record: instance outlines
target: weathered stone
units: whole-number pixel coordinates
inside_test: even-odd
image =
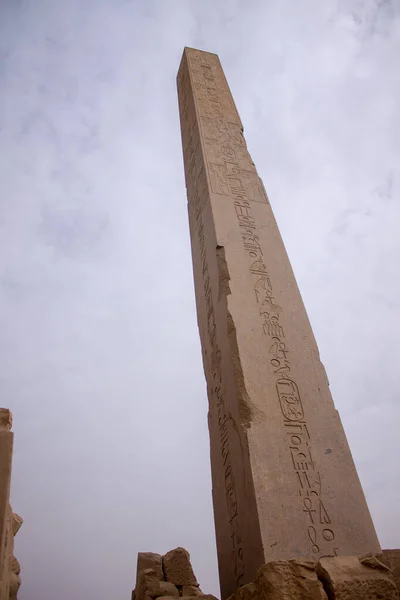
[[[199,585],[189,585],[185,586],[182,586],[182,591],[181,595],[184,596],[198,596],[203,595],[202,591],[200,589]]]
[[[160,593],[152,597],[165,596],[179,596],[179,592],[177,588],[173,583],[167,581],[165,582],[159,582],[159,591]]]
[[[388,565],[391,569],[393,576],[395,582],[400,596],[400,549],[389,549],[387,550],[383,550],[383,555],[384,559]]]
[[[198,596],[188,595],[184,596],[179,596],[179,599],[186,600],[194,600],[194,598],[198,598]],[[158,600],[176,600],[176,596],[163,596],[158,598],[156,599]],[[202,595],[201,598],[203,600],[216,600],[218,599],[211,595]]]
[[[156,576],[159,580],[163,580],[164,576],[162,566],[162,559],[161,555],[155,553],[147,552],[139,552],[137,562],[137,572],[147,569],[154,569]]]
[[[21,516],[20,516],[16,513],[12,513],[12,532],[14,536],[17,534],[23,523],[23,520]]]
[[[161,555],[149,552],[139,552],[137,560],[136,583],[135,593],[137,600],[145,600],[147,585],[152,586],[152,589],[158,589],[156,583],[152,582],[153,578],[156,581],[162,581],[164,578]]]
[[[390,569],[378,557],[370,556],[362,557],[351,556],[347,557],[333,557],[321,558],[317,566],[318,577],[322,582],[328,594],[329,600],[398,600],[397,589]]]
[[[8,600],[10,593],[10,588],[12,585],[12,590],[18,589],[20,582],[19,575],[11,573],[11,558],[13,550],[12,513],[9,501],[12,464],[13,442],[13,434],[10,430],[11,426],[11,412],[7,409],[0,409],[0,600]]]
[[[254,600],[257,596],[256,597],[257,592],[257,588],[256,583],[252,582],[248,584],[239,588],[235,594],[235,595],[231,596],[232,599],[235,598],[235,600]]]
[[[136,596],[138,600],[142,600],[145,598],[157,598],[161,596],[179,596],[179,592],[176,586],[170,582],[161,581],[154,576],[155,571],[152,569],[146,569],[139,572],[139,577],[138,584],[136,588]]]
[[[10,579],[9,596],[10,600],[12,600],[16,599],[17,593],[19,588],[21,584],[21,580],[19,575],[17,573],[11,572]]]
[[[9,409],[5,408],[0,408],[0,430],[5,431],[10,431],[12,427],[12,413]]]
[[[19,574],[21,570],[19,562],[15,556],[12,556],[11,561],[11,571],[17,574],[17,575]]]
[[[218,599],[214,596],[209,594],[204,594],[202,595],[201,596],[201,600],[216,600]],[[180,596],[180,600],[194,600],[194,598],[198,598],[198,596],[188,595],[184,596]]]
[[[155,570],[151,568],[146,568],[148,569],[144,569],[140,571],[139,572],[139,573],[143,573],[147,576],[156,578],[158,580],[160,579],[156,576],[156,572]]]
[[[164,574],[166,580],[176,585],[184,586],[191,585],[196,585],[197,581],[190,562],[190,554],[183,548],[179,547],[170,551],[162,557]]]
[[[14,537],[18,532],[24,520],[17,514],[12,512],[11,506],[9,506],[9,511],[11,516],[10,521],[9,533],[10,537],[10,541],[8,553],[10,556],[10,581],[9,600],[16,600],[17,593],[19,588],[21,584],[21,580],[19,574],[21,570],[19,562],[13,554],[14,542]]]
[[[246,147],[242,124],[218,58],[215,54],[185,48],[178,75],[178,89],[198,321],[209,400],[209,423],[214,513],[222,599],[234,593],[238,587],[254,580],[258,569],[267,562],[290,558],[314,558],[323,555],[349,555],[380,551],[379,544],[340,420],[330,393],[328,381],[308,318],[267,195]]]
[[[274,561],[267,564],[259,570],[255,583],[257,598],[268,598],[268,600],[326,600],[326,594],[321,583],[318,579],[315,568],[315,562],[306,560],[298,560],[280,561]]]
[[[137,600],[145,600],[146,597],[149,596],[149,592],[154,591],[158,589],[159,580],[154,576],[146,574],[146,570],[142,570],[137,572],[137,582],[135,592]],[[150,571],[153,573],[153,570]]]

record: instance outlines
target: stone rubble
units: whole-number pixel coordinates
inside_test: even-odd
[[[190,560],[190,555],[184,548],[179,547],[168,552],[163,556],[154,553],[144,552],[139,552],[137,563],[136,586],[132,593],[132,600],[150,600],[154,599],[163,600],[185,600],[193,600],[194,598],[204,600],[217,600],[214,596],[202,592],[195,576]]]
[[[298,559],[294,560],[282,560],[269,562],[259,569],[255,581],[238,589],[236,593],[230,596],[228,600],[399,600],[399,593],[389,559],[384,555],[377,555],[369,554],[362,556],[342,556],[321,558],[318,562]],[[397,550],[397,560],[400,553]]]
[[[383,561],[386,565],[390,567],[400,596],[400,549],[388,549],[383,551]]]

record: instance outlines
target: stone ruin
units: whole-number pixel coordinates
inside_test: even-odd
[[[255,581],[240,588],[229,600],[380,600],[397,600],[399,596],[390,562],[385,555],[370,555],[360,557],[352,556],[328,557],[322,558],[317,562],[304,559],[283,560],[270,562],[259,569]]]
[[[192,600],[201,596],[205,600],[217,600],[214,596],[202,592],[199,586],[190,561],[190,555],[184,548],[179,547],[162,555],[148,552],[140,552],[138,555],[137,564],[136,587],[132,592],[132,596],[131,600],[175,600],[180,597],[186,600]]]
[[[11,410],[4,408],[0,408],[0,600],[17,600],[17,593],[21,583],[20,576],[20,566],[18,561],[14,555],[14,538],[21,526],[23,522],[22,518],[17,514],[13,512],[9,501],[13,450],[12,415]]]
[[[360,557],[325,557],[316,562],[305,559],[282,560],[269,562],[260,568],[254,581],[238,589],[228,600],[399,600],[400,550],[387,550],[381,555],[367,555]],[[200,596],[209,600],[216,600],[214,596],[202,592],[193,571],[189,553],[183,548],[179,547],[163,556],[147,552],[138,553],[136,587],[132,593],[131,600],[176,600],[180,598],[191,600]]]
[[[17,593],[21,584],[20,573],[20,565],[13,552],[14,546],[14,538],[23,523],[23,519],[17,514],[12,512],[11,506],[9,505],[7,530],[6,534],[5,555],[4,568],[5,566],[4,581],[5,584],[4,589],[4,600],[17,600]],[[0,599],[3,600],[3,595]]]

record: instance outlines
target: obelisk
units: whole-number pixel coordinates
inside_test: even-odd
[[[316,559],[323,556],[354,555],[381,550],[340,419],[332,399],[327,378],[304,306],[266,192],[246,147],[242,125],[217,55],[185,48],[178,75],[178,90],[198,321],[208,394],[214,515],[222,599],[254,579],[258,568],[267,561],[302,557]]]

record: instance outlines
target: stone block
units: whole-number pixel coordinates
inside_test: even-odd
[[[179,596],[179,592],[176,586],[170,582],[160,581],[155,575],[155,571],[152,569],[146,569],[139,572],[138,584],[136,588],[136,596],[137,600],[144,600],[147,598],[156,598],[164,596],[171,596],[175,597]]]
[[[317,574],[327,592],[329,600],[398,600],[398,594],[392,573],[389,567],[384,564],[381,556],[367,555],[362,557],[346,556],[321,558],[317,566]]]
[[[397,587],[399,595],[400,597],[400,549],[391,549],[387,550],[383,550],[383,555],[386,562],[392,571],[393,577]]]
[[[11,559],[11,571],[19,575],[21,570],[19,562],[15,556],[12,556]]]
[[[318,579],[315,568],[315,562],[307,560],[300,560],[283,560],[270,562],[263,566],[258,572],[255,583],[255,588],[250,589],[244,594],[240,595],[240,600],[244,600],[244,598],[268,598],[268,600],[327,600],[326,594],[321,583]]]
[[[12,414],[10,410],[6,408],[0,408],[0,430],[5,431],[10,431],[12,427]]]
[[[149,596],[148,592],[158,589],[159,580],[153,575],[154,571],[145,569],[138,572],[137,575],[137,582],[136,586],[135,591],[136,600],[146,600]],[[147,572],[150,571],[150,574]]]
[[[16,513],[12,513],[12,532],[14,536],[17,534],[19,530],[23,523],[23,519]]]
[[[179,592],[177,587],[173,584],[169,582],[160,581],[159,584],[159,593],[157,593],[157,596],[153,596],[151,597],[169,596],[174,597],[179,596]]]
[[[15,573],[11,572],[10,576],[10,580],[9,595],[10,600],[16,600],[18,590],[21,584],[21,580],[19,575]]]
[[[208,594],[202,594],[201,596],[201,600],[217,600],[217,598],[212,595]],[[198,596],[188,595],[184,596],[180,596],[179,600],[194,600],[194,598],[198,598]]]
[[[155,553],[147,552],[139,552],[137,562],[137,574],[141,571],[148,569],[152,569],[155,571],[155,575],[159,580],[163,580],[164,578],[161,555]]]
[[[10,485],[12,465],[13,439],[13,434],[9,429],[11,426],[11,413],[6,409],[0,409],[0,600],[8,600],[10,593],[10,587],[15,594],[20,584],[19,576],[15,573],[11,580],[10,560],[13,550],[12,515],[9,503]]]
[[[190,562],[190,554],[183,548],[179,547],[170,551],[162,557],[163,563],[163,568],[166,581],[173,583],[175,585],[183,586],[196,585],[197,581]]]
[[[255,600],[257,597],[257,587],[255,582],[252,582],[243,586],[238,589],[234,595],[230,596],[227,600]]]
[[[139,552],[137,560],[136,583],[135,593],[137,600],[145,600],[146,590],[146,585],[151,586],[153,590],[158,588],[156,582],[165,580],[162,567],[162,560],[161,555],[149,552]],[[150,581],[154,578],[154,582]]]
[[[158,579],[156,576],[156,572],[154,569],[148,568],[149,569],[144,569],[140,571],[139,572],[139,573],[143,573],[147,576],[156,578],[158,581]]]
[[[160,554],[148,552],[138,552],[137,569],[139,571],[152,569],[155,573],[155,576],[160,580],[164,580],[164,575],[162,565],[162,558]]]
[[[199,585],[188,585],[182,587],[182,596],[202,596],[204,595],[200,589]]]
[[[186,596],[179,596],[179,600],[193,600],[199,596],[188,595]],[[215,596],[211,595],[202,595],[201,598],[203,600],[218,600]],[[163,597],[158,597],[157,600],[176,600],[176,596],[161,596]]]

